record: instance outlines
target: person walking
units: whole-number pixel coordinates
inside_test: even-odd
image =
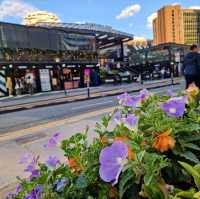
[[[16,96],[19,96],[20,94],[20,86],[19,79],[17,78],[15,78],[15,88]]]
[[[20,78],[15,78],[15,85],[16,95],[19,96],[22,94],[22,88],[23,90],[22,86],[22,82]]]
[[[188,88],[190,84],[195,83],[199,88],[200,84],[200,80],[198,80],[200,76],[199,71],[200,73],[200,56],[198,52],[199,50],[197,46],[198,45],[192,45],[190,48],[191,51],[185,56],[183,66],[183,73],[185,77],[186,83],[186,88]]]
[[[161,72],[161,76],[163,80],[165,77],[165,68],[163,67],[160,72]]]
[[[9,96],[13,96],[13,85],[12,78],[11,77],[7,77],[6,85],[7,91],[8,89],[8,94]]]
[[[28,88],[28,92],[31,96],[32,95],[34,94],[34,90],[33,83],[34,85],[33,74],[31,73],[27,73],[25,77],[27,86]]]

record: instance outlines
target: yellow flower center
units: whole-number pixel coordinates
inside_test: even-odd
[[[124,160],[120,157],[118,157],[116,161],[117,161],[117,165],[118,164],[121,166],[123,166],[128,162],[127,159],[124,159]]]
[[[171,108],[170,107],[169,112],[173,114],[176,113],[176,108]]]

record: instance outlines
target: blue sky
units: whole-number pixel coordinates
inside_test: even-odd
[[[164,5],[169,4],[177,3],[181,4],[185,8],[196,6],[200,6],[200,0],[145,0],[0,0],[0,20],[3,21],[18,23],[22,23],[22,18],[27,10],[45,10],[57,14],[60,18],[62,22],[90,22],[113,26],[114,28],[131,33],[137,36],[149,38],[152,38],[152,29],[148,25],[147,21],[149,16],[157,10]]]

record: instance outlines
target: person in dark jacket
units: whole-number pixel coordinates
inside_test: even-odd
[[[199,49],[198,49],[197,45],[192,45],[190,49],[192,51],[185,56],[183,66],[183,72],[185,77],[186,83],[186,88],[188,88],[190,84],[195,83],[199,88],[200,84],[200,79],[199,81],[200,75],[200,54],[198,52]]]

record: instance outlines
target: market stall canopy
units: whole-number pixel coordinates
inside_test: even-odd
[[[120,31],[114,29],[110,26],[96,24],[90,23],[85,23],[81,24],[77,23],[40,23],[36,26],[42,27],[62,30],[66,32],[74,32],[82,34],[90,34],[95,36],[97,44],[97,47],[101,49],[104,48],[114,45],[123,41],[124,42],[126,42],[133,39],[133,35],[131,34]]]

